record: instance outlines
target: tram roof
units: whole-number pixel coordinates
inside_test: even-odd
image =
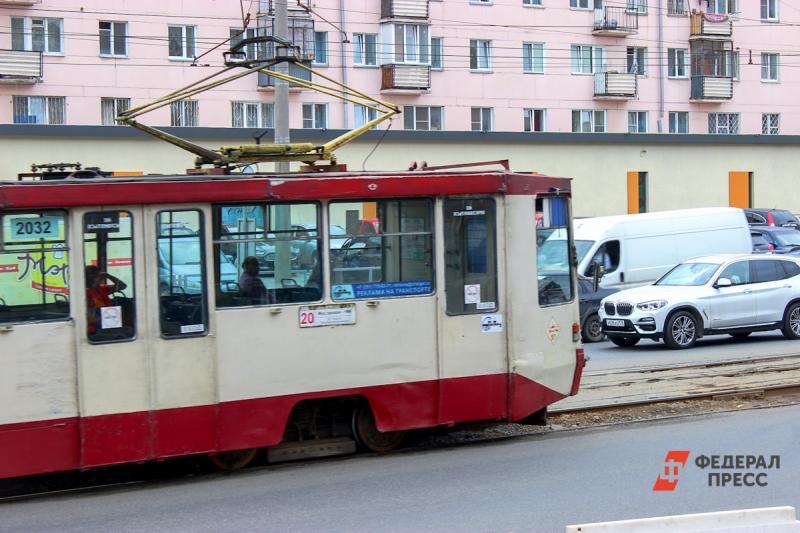
[[[536,195],[545,194],[571,195],[571,179],[504,171],[422,171],[393,172],[350,172],[307,174],[155,175],[0,182],[0,208],[50,208],[95,205],[192,203],[336,199],[411,197],[474,194]]]

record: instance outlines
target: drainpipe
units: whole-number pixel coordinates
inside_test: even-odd
[[[664,70],[665,66],[664,57],[664,19],[663,0],[658,0],[658,23],[659,65],[658,69],[659,73],[659,118],[657,122],[658,132],[663,133],[663,127],[665,108],[665,91]]]
[[[346,86],[348,82],[347,77],[346,54],[346,45],[348,41],[345,26],[345,0],[339,0],[339,14],[340,22],[339,27],[341,35],[340,57],[341,67],[341,74],[342,84]],[[348,104],[344,99],[342,103],[343,109],[343,129],[349,129],[349,123]],[[343,89],[343,96],[345,93]]]

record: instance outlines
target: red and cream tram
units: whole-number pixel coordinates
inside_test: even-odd
[[[117,177],[0,183],[0,478],[194,454],[208,454],[227,466],[243,466],[259,448],[272,447],[276,461],[304,449],[307,456],[345,450],[347,441],[381,452],[396,446],[405,430],[484,420],[523,420],[577,390],[583,364],[570,230],[570,180],[502,171],[422,171],[394,173],[341,173],[301,175],[167,176]],[[537,258],[537,244],[552,238],[546,253]]]

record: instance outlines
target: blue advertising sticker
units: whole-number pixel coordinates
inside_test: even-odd
[[[415,295],[428,294],[432,292],[432,280],[418,280],[416,281],[409,281],[391,282],[337,285],[333,285],[332,295],[334,300],[338,300],[358,298],[373,298],[388,297],[411,296]]]

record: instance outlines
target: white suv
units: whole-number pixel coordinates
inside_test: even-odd
[[[633,346],[642,338],[663,339],[666,345],[675,349],[689,348],[703,335],[728,334],[741,339],[753,332],[780,329],[787,339],[800,339],[800,263],[793,258],[759,255],[721,255],[694,258],[677,265],[652,285],[620,291],[602,300],[599,313],[604,333],[618,346]]]

